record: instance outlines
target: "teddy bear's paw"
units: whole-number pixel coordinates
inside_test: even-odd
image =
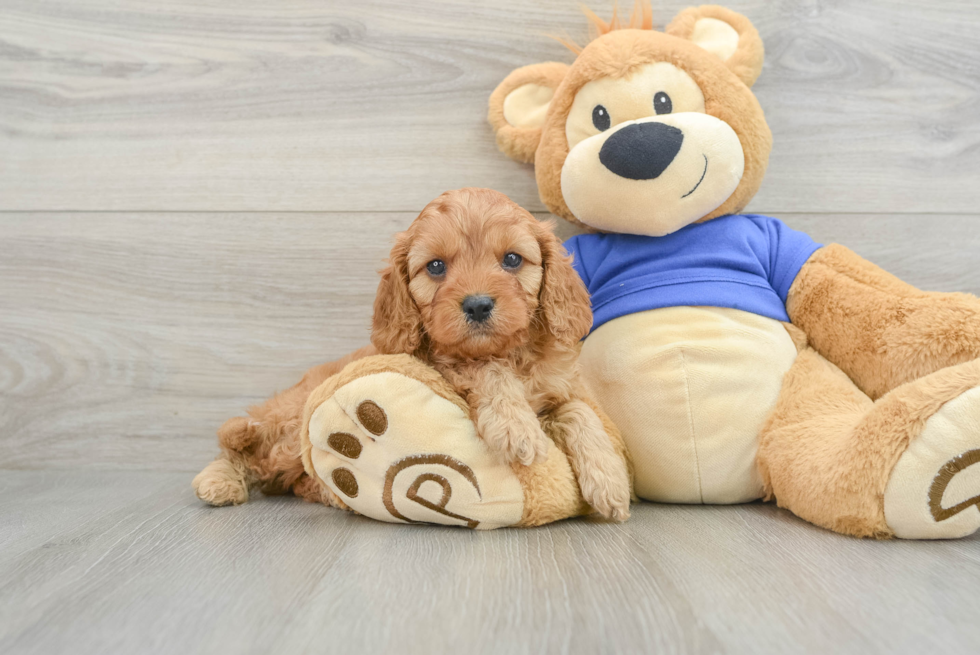
[[[631,496],[628,472],[625,462],[613,454],[600,453],[594,456],[592,461],[580,465],[577,477],[583,498],[597,513],[605,518],[623,522],[628,519]]]
[[[443,398],[424,383],[395,371],[368,374],[342,386],[314,410],[309,423],[310,459],[318,477],[352,510],[377,520],[402,523],[422,522],[487,529],[517,524],[523,516],[524,496],[520,481],[511,468],[479,439],[464,406]]]
[[[897,537],[917,539],[959,538],[974,533],[980,526],[980,387],[970,390],[948,402],[928,420],[919,436],[914,438],[893,469],[884,494],[885,521]]]

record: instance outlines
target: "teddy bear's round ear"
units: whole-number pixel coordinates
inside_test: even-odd
[[[761,72],[764,58],[764,50],[762,41],[756,29],[745,16],[720,6],[707,5],[698,7],[691,7],[680,12],[665,30],[668,34],[691,41],[721,59],[747,86],[751,87]]]
[[[524,162],[532,162],[541,137],[542,127],[554,93],[569,68],[565,63],[545,62],[516,69],[501,82],[490,97],[488,117],[495,132],[498,146],[503,153],[516,160]]]

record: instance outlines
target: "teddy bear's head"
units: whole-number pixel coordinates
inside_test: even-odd
[[[664,236],[689,224],[741,211],[758,189],[764,175],[771,146],[771,134],[751,87],[761,71],[764,53],[760,37],[747,18],[722,7],[706,6],[684,9],[662,33],[653,30],[649,6],[638,2],[628,25],[621,27],[616,18],[610,24],[591,16],[600,35],[580,50],[572,66],[552,61],[516,69],[497,87],[490,99],[489,117],[501,150],[518,161],[534,162],[540,195],[549,210],[565,219],[600,231]]]

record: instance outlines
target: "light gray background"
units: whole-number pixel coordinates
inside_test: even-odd
[[[513,67],[572,57],[549,33],[585,40],[587,26],[574,0],[437,1],[223,0],[0,0],[0,648],[1,652],[428,652],[976,652],[980,645],[980,537],[949,543],[873,543],[835,536],[766,504],[727,508],[640,505],[625,526],[575,520],[536,530],[477,534],[451,529],[386,526],[293,499],[259,499],[241,508],[203,508],[190,491],[189,480],[216,452],[213,431],[225,418],[293,383],[306,368],[365,344],[376,279],[394,232],[406,226],[425,202],[446,189],[468,185],[495,187],[544,217],[531,169],[499,155],[485,117],[488,93]],[[776,137],[769,174],[749,210],[776,215],[820,240],[841,242],[912,283],[928,289],[980,292],[980,4],[972,0],[733,0],[727,4],[751,17],[767,45],[766,67],[755,88]],[[654,21],[663,27],[685,3],[654,2]],[[597,0],[591,6],[607,17],[612,3]]]

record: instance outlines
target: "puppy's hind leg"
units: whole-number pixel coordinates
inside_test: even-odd
[[[305,474],[300,456],[299,431],[306,399],[310,392],[326,379],[339,372],[348,364],[356,360],[377,353],[372,346],[366,346],[336,361],[316,366],[308,371],[299,383],[248,410],[249,417],[234,417],[225,422],[218,431],[218,439],[222,454],[195,477],[192,484],[197,496],[211,505],[219,506],[244,503],[248,500],[250,487],[256,486],[267,494],[279,494],[293,492],[309,500],[330,503],[330,499],[319,497]]]
[[[222,454],[201,471],[192,481],[192,485],[198,498],[213,506],[237,505],[247,502],[249,497],[249,488],[257,479],[248,464],[247,457],[242,451],[252,444],[251,429],[248,419],[241,417],[236,417],[227,421],[218,431],[219,442],[222,446]]]

